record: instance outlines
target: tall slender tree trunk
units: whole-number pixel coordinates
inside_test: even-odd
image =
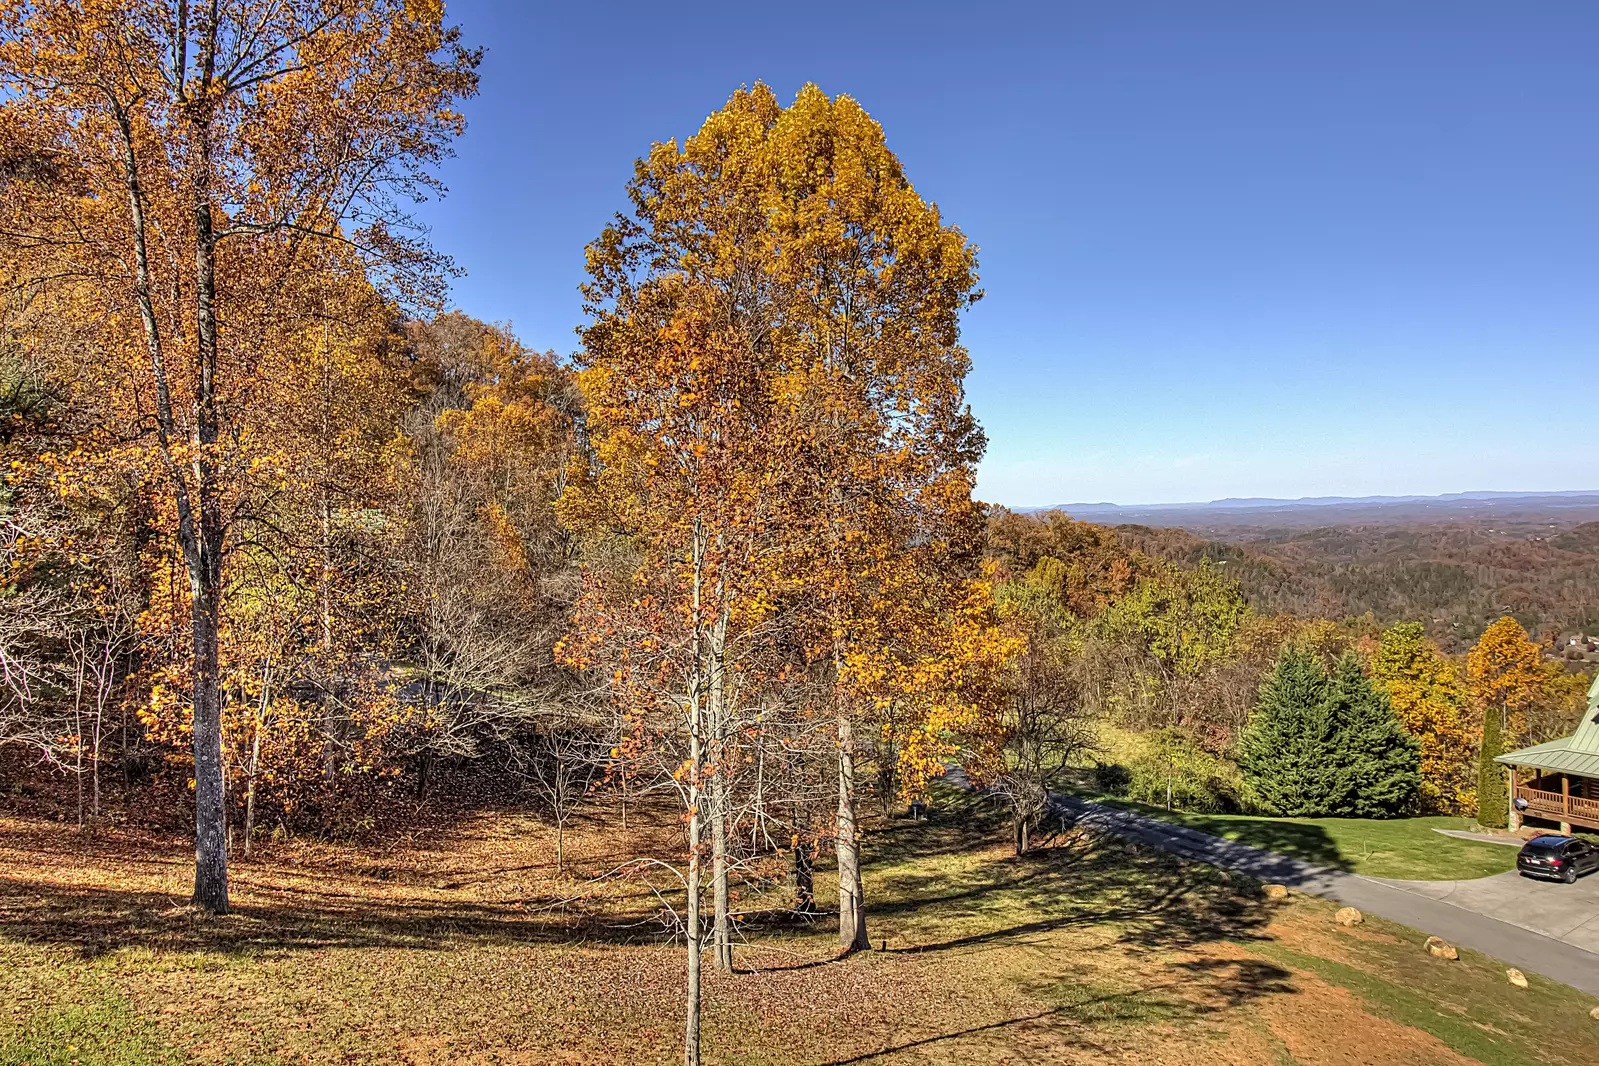
[[[689,806],[686,925],[687,982],[684,1057],[685,1066],[700,1066],[701,974],[703,939],[701,908],[702,871],[701,856],[704,816],[705,723],[704,718],[702,685],[704,678],[701,618],[705,545],[701,522],[696,517],[692,539],[692,585],[691,668],[689,702],[689,775],[687,797]]]
[[[221,698],[218,643],[221,600],[221,558],[224,524],[214,451],[221,437],[215,382],[218,342],[215,302],[215,242],[209,193],[210,149],[208,128],[203,120],[197,123],[194,205],[196,248],[196,336],[198,372],[195,388],[194,479],[200,515],[196,551],[190,561],[193,631],[193,737],[195,761],[197,834],[195,903],[212,913],[225,913],[228,908],[225,783],[222,753]]]
[[[100,760],[105,707],[113,677],[112,658],[112,638],[108,629],[99,645],[98,663],[94,671],[96,685],[91,747],[90,770],[92,783],[91,804],[91,816],[98,818],[100,811],[101,790],[100,783]]]
[[[698,810],[699,788],[690,784],[691,798],[695,805],[689,821],[689,858],[686,888],[687,990],[684,1058],[685,1066],[699,1066],[700,1055],[702,923],[701,910],[701,867],[700,850],[703,821]],[[693,739],[691,762],[698,763],[698,741]]]
[[[97,692],[96,714],[93,729],[93,738],[91,758],[92,791],[91,812],[94,817],[98,818],[100,814],[101,800],[100,766],[101,748],[105,695],[105,687],[109,682],[106,675],[102,675],[102,680]]]
[[[210,913],[222,914],[228,911],[228,881],[218,658],[219,590],[196,582],[193,591],[193,751],[195,775],[196,871],[193,902]]]
[[[716,967],[728,973],[733,969],[732,950],[726,814],[727,789],[720,766],[710,780],[710,803],[712,847],[713,911],[713,943]]]
[[[232,798],[233,775],[224,751],[222,762],[222,785],[224,829],[224,846],[228,854],[234,853],[236,847],[234,823],[232,821],[232,813],[233,809]]]
[[[336,778],[341,737],[338,723],[332,671],[333,626],[332,609],[332,506],[330,476],[332,460],[332,422],[331,417],[333,388],[329,328],[324,319],[322,346],[322,402],[321,430],[323,454],[322,483],[320,489],[320,562],[319,593],[321,616],[321,644],[323,664],[322,725],[324,736],[324,779],[331,783]]]
[[[838,749],[838,797],[835,834],[835,849],[838,879],[839,921],[839,944],[845,951],[866,950],[870,946],[866,926],[864,892],[860,866],[858,819],[855,800],[856,744],[845,688],[843,631],[844,623],[836,582],[846,570],[846,553],[843,534],[847,517],[842,486],[836,480],[827,487],[831,520],[828,524],[829,548],[835,584],[830,594],[829,618],[832,634],[833,695]],[[832,420],[835,435],[843,432],[841,423],[836,413]]]
[[[262,738],[266,710],[270,702],[271,668],[270,659],[263,671],[262,690],[254,722],[246,796],[244,830],[243,856],[248,860],[252,855],[256,800]]]
[[[77,827],[81,830],[84,825],[84,785],[83,781],[84,769],[84,759],[80,725],[79,735],[76,739],[76,751],[77,766],[75,775],[77,819]]]
[[[322,729],[324,737],[323,768],[324,779],[330,783],[337,777],[340,737],[332,662],[333,631],[331,601],[331,503],[324,485],[321,506],[322,550],[321,582],[321,637],[323,686],[321,696]]]
[[[71,637],[75,664],[73,717],[74,747],[76,758],[76,771],[74,775],[76,792],[77,826],[81,830],[84,824],[84,752],[82,710],[82,700],[87,652],[87,638],[84,638],[81,654],[77,648],[76,637]]]
[[[858,843],[858,823],[855,802],[855,760],[853,727],[847,715],[841,715],[837,725],[839,748],[836,847],[839,887],[839,945],[847,951],[869,949]]]
[[[732,764],[726,668],[726,637],[728,621],[724,579],[718,575],[717,592],[721,605],[717,620],[710,632],[706,658],[708,679],[708,701],[712,764],[709,785],[713,891],[713,941],[716,967],[726,973],[733,969],[727,819],[731,791],[730,770]]]
[[[178,541],[191,582],[193,657],[191,669],[196,787],[196,874],[193,902],[216,914],[228,910],[217,653],[223,521],[212,452],[220,436],[215,399],[216,346],[214,238],[209,193],[211,165],[207,115],[197,113],[191,170],[196,248],[196,369],[192,471],[187,474],[174,456],[178,433],[165,350],[152,299],[144,198],[130,113],[118,106],[113,113],[120,137],[124,180],[134,252],[134,294],[144,331],[154,380],[157,437],[178,520]],[[181,87],[185,74],[181,61],[174,74]]]
[[[259,721],[255,728],[252,742],[251,763],[248,779],[245,807],[243,854],[245,859],[251,858],[253,851],[253,838],[255,822],[255,813],[261,741],[261,727]]]

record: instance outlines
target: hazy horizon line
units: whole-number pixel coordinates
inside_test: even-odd
[[[1204,500],[1122,503],[1111,501],[1081,501],[1040,504],[1003,504],[1009,509],[1019,511],[1044,511],[1077,508],[1116,509],[1120,510],[1205,508],[1232,505],[1259,506],[1285,505],[1320,506],[1348,503],[1420,502],[1433,501],[1486,500],[1514,498],[1582,497],[1591,496],[1599,497],[1599,489],[1569,489],[1565,490],[1469,490],[1448,493],[1378,494],[1359,496],[1328,495],[1293,497],[1226,497]]]

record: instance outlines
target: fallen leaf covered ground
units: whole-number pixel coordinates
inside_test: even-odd
[[[208,920],[186,905],[192,852],[181,836],[119,828],[88,833],[34,816],[0,816],[0,1064],[140,1066],[171,1063],[673,1063],[680,1053],[683,955],[658,912],[672,885],[660,875],[591,880],[634,857],[672,854],[677,826],[636,811],[626,835],[595,822],[568,835],[568,876],[555,874],[551,830],[526,812],[487,810],[376,845],[281,842],[234,868],[234,914]],[[781,915],[781,886],[746,886],[738,973],[707,973],[705,1044],[708,1063],[1126,1063],[1131,1064],[1592,1063],[1599,1025],[1588,1017],[1591,998],[1533,975],[1527,991],[1508,987],[1502,965],[1467,951],[1453,964],[1424,954],[1421,933],[1372,919],[1350,930],[1334,925],[1331,905],[1302,898],[1271,904],[1252,880],[1068,829],[1025,859],[1008,854],[1002,829],[979,803],[950,797],[930,821],[879,823],[868,840],[872,951],[839,959],[826,915],[807,923]],[[817,896],[826,908],[833,892],[822,875]]]

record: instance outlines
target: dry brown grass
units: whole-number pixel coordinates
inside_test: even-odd
[[[185,905],[191,853],[181,838],[119,829],[92,836],[34,818],[0,817],[0,1000],[0,1063],[572,1063],[676,1061],[680,1037],[682,954],[659,921],[651,885],[636,879],[582,882],[638,854],[670,854],[678,828],[664,816],[623,836],[592,823],[568,837],[576,878],[556,877],[549,829],[523,813],[492,811],[384,845],[281,844],[235,871],[233,915],[206,920]],[[1584,997],[1537,980],[1512,1019],[1484,1008],[1507,995],[1489,960],[1470,959],[1452,973],[1418,951],[1419,935],[1380,923],[1339,931],[1319,901],[1269,906],[1250,881],[1073,832],[1025,860],[1008,856],[983,812],[959,802],[928,823],[887,823],[873,833],[868,883],[874,951],[839,960],[826,919],[810,927],[766,910],[774,896],[746,890],[750,943],[739,951],[740,973],[708,976],[705,1034],[710,1063],[1307,1063],[1522,1061],[1587,1062],[1586,1043],[1530,1042],[1537,1028],[1589,1026]],[[1385,993],[1426,996],[1435,982],[1436,1019]]]

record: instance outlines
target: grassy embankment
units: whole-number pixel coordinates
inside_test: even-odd
[[[1434,829],[1473,831],[1479,829],[1471,818],[1440,816],[1380,820],[1327,818],[1279,818],[1260,815],[1205,814],[1166,810],[1146,791],[1142,798],[1155,800],[1151,805],[1082,788],[1072,790],[1083,796],[1231,840],[1328,866],[1374,877],[1414,880],[1461,880],[1487,876],[1513,869],[1516,852],[1512,847],[1447,837]],[[1161,764],[1149,736],[1106,724],[1100,726],[1100,760],[1121,765]],[[1229,761],[1215,758],[1212,766],[1226,782],[1226,792],[1236,795],[1244,789],[1243,780]],[[1084,766],[1081,779],[1085,787],[1093,776]],[[1158,773],[1153,784],[1159,792]]]
[[[744,893],[750,945],[739,952],[742,974],[709,976],[705,1044],[709,1063],[1251,1063],[1589,1063],[1599,1024],[1587,1017],[1593,998],[1533,976],[1530,990],[1508,987],[1502,964],[1468,951],[1451,964],[1421,951],[1422,933],[1373,919],[1351,930],[1332,924],[1330,904],[1297,897],[1278,905],[1262,899],[1254,881],[1112,841],[1069,834],[1025,860],[1007,855],[999,820],[969,799],[949,797],[930,822],[880,825],[869,839],[873,951],[839,961],[827,922],[805,927],[766,909],[772,894]],[[554,877],[548,830],[522,814],[486,812],[451,833],[360,849],[284,844],[235,872],[237,914],[203,921],[181,906],[190,862],[183,841],[112,830],[86,840],[64,825],[0,816],[0,1064],[149,1066],[172,1063],[495,1063],[672,1062],[678,1054],[682,951],[662,938],[652,891],[635,881],[606,884],[562,905],[581,885]],[[630,855],[669,851],[677,827],[667,820],[624,837],[589,826],[572,834],[570,862],[593,874]],[[825,907],[835,893],[824,877],[817,889]]]
[[[1513,847],[1449,837],[1433,830],[1476,830],[1475,823],[1469,818],[1444,816],[1401,818],[1385,820],[1325,818],[1277,818],[1253,815],[1197,814],[1167,810],[1112,797],[1089,795],[1093,799],[1224,838],[1339,869],[1374,877],[1413,880],[1465,880],[1513,870],[1517,851]]]

